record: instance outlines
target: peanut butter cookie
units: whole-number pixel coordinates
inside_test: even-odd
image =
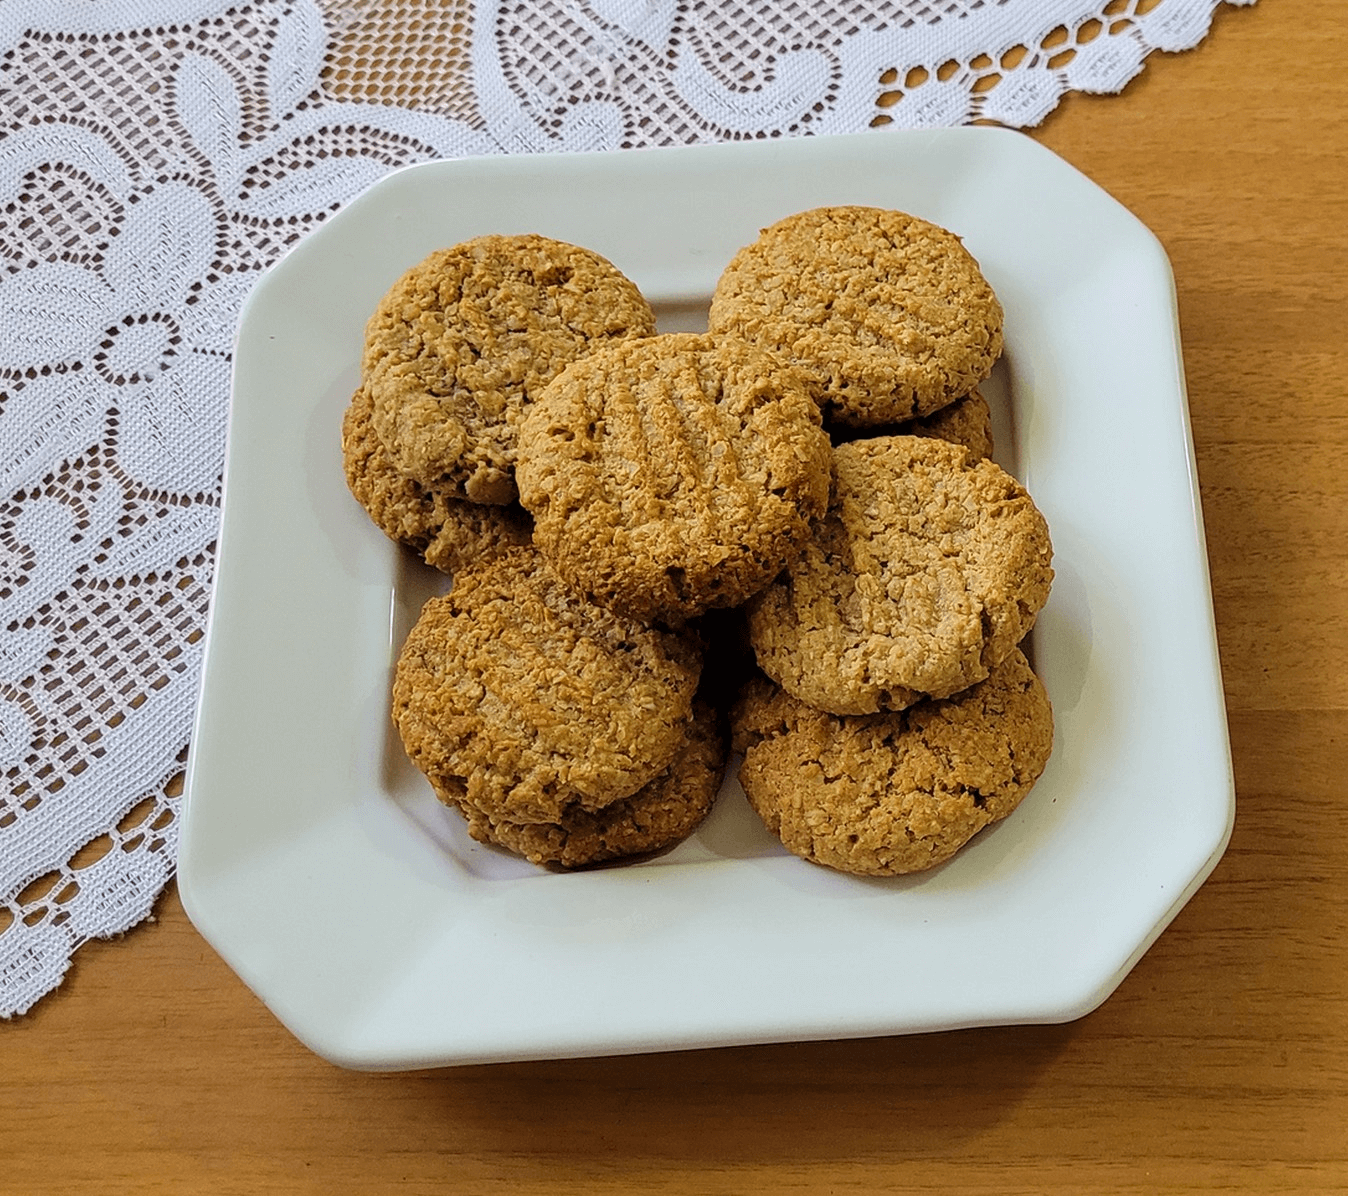
[[[1001,306],[974,259],[951,231],[902,212],[867,207],[827,207],[795,214],[763,230],[758,240],[738,252],[719,279],[710,309],[710,331],[738,335],[781,353],[807,372],[813,393],[831,422],[864,425],[892,423],[929,413],[971,391],[987,375],[1003,347]]]
[[[897,424],[871,428],[834,426],[828,430],[835,444],[881,435],[912,435],[938,439],[965,446],[975,459],[992,457],[994,449],[991,408],[980,390],[975,390],[931,414]]]
[[[720,787],[726,763],[726,739],[713,708],[697,700],[685,737],[668,769],[633,795],[592,811],[576,803],[564,808],[554,823],[520,823],[493,818],[463,801],[460,786],[441,784],[430,778],[440,799],[465,814],[471,835],[480,842],[499,845],[534,862],[576,868],[609,860],[652,853],[673,846],[691,834],[708,814]]]
[[[685,739],[701,665],[700,646],[689,637],[650,628],[587,602],[575,594],[532,549],[511,548],[459,571],[450,594],[429,601],[402,648],[393,685],[393,717],[411,761],[441,785],[461,791],[464,802],[495,820],[555,823],[570,806],[594,811],[632,794],[666,770]]]
[[[517,424],[522,411],[565,366],[602,342],[654,333],[654,314],[633,283],[597,253],[536,235],[481,237],[433,254],[403,275],[382,300],[366,327],[363,376],[373,398],[373,425],[398,471],[424,485],[437,487],[481,503],[508,503],[516,497],[513,473]]]
[[[994,449],[991,410],[987,401],[980,391],[975,390],[928,415],[911,420],[895,429],[895,433],[938,439],[964,446],[975,460],[992,457]]]
[[[377,525],[389,538],[410,548],[435,568],[451,573],[500,548],[529,544],[533,520],[519,505],[487,506],[447,495],[440,489],[428,487],[400,474],[393,466],[371,423],[372,403],[367,387],[359,388],[345,411],[342,427],[342,446],[346,479],[351,492]]]
[[[762,679],[751,683],[734,712],[734,745],[745,754],[739,777],[752,806],[791,852],[807,860],[847,873],[888,877],[930,868],[947,860],[981,829],[1011,813],[1041,775],[1052,749],[1053,719],[1047,693],[1017,649],[982,682],[952,699],[925,700],[901,712],[841,717],[818,711]]]
[[[1050,536],[1044,519],[1022,486],[992,461],[971,461],[965,448],[934,439],[895,435],[855,441],[834,449],[834,484],[829,510],[799,557],[777,581],[751,602],[749,613],[750,634],[760,668],[787,690],[808,703],[837,714],[860,714],[905,707],[924,695],[944,698],[982,680],[1026,635],[1047,598],[1052,580]]]
[[[565,579],[596,602],[642,619],[678,623],[709,608],[736,605],[767,584],[799,550],[827,501],[831,447],[798,372],[763,350],[733,338],[675,334],[611,344],[566,367],[522,419],[518,472],[521,503],[535,515],[535,542]]]

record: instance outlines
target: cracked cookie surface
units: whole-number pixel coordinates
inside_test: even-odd
[[[435,252],[404,274],[385,295],[367,324],[362,370],[373,399],[373,424],[395,467],[408,477],[482,503],[508,503],[515,498],[514,470],[518,420],[523,410],[564,367],[602,342],[654,334],[654,314],[634,284],[606,259],[589,250],[536,235],[504,236],[490,235]]]
[[[680,622],[706,609],[736,605],[766,585],[799,550],[827,502],[831,450],[816,408],[796,371],[764,351],[734,338],[675,333],[608,346],[569,366],[531,407],[522,423],[518,472],[521,503],[535,515],[535,543],[568,581],[597,602],[648,621]]]
[[[814,209],[792,215],[763,230],[757,240],[739,251],[720,276],[710,308],[709,330],[737,335],[779,352],[806,371],[814,395],[830,422],[865,425],[892,423],[927,414],[972,390],[990,371],[1003,346],[1002,308],[976,262],[954,233],[901,211],[846,205]]]
[[[1026,635],[1047,598],[1052,580],[1051,546],[1046,522],[1022,486],[991,460],[972,461],[963,447],[935,439],[895,436],[859,440],[835,447],[833,491],[827,515],[815,525],[811,540],[788,570],[749,604],[750,636],[760,668],[787,690],[815,706],[839,714],[859,714],[905,707],[924,695],[946,697],[982,680]]]
[[[807,860],[848,873],[885,877],[924,870],[946,861],[984,827],[1011,814],[1040,776],[1052,749],[1053,719],[1049,696],[1017,649],[984,681],[951,699],[928,699],[903,711],[859,716],[836,716],[814,709],[762,678],[750,683],[733,713],[734,747],[745,754],[739,777],[751,805],[790,851]]]
[[[408,755],[420,770],[491,818],[519,822],[555,822],[569,805],[594,810],[630,795],[668,768],[685,737],[701,666],[700,646],[689,637],[654,629],[578,598],[532,549],[513,548],[460,571],[449,594],[428,601],[399,654],[393,689],[393,717]]]

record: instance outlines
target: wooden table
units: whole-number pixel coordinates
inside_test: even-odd
[[[311,1055],[286,1033],[194,932],[172,891],[162,900],[157,924],[80,952],[66,985],[16,1024],[0,1027],[0,1191],[8,1193],[497,1192],[1145,1192],[1211,1189],[1265,1193],[1348,1190],[1348,413],[1348,13],[1341,0],[1261,0],[1254,9],[1222,9],[1209,39],[1190,55],[1157,56],[1121,97],[1070,97],[1035,135],[1114,193],[1161,237],[1175,264],[1239,800],[1235,838],[1214,875],[1106,1004],[1076,1024],[378,1076],[343,1073]]]

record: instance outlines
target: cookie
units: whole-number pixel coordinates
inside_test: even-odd
[[[667,770],[632,795],[592,812],[577,804],[564,808],[555,823],[522,823],[497,820],[465,803],[454,788],[431,781],[442,801],[459,809],[467,818],[470,834],[480,842],[499,845],[538,864],[551,864],[572,868],[655,852],[675,845],[693,832],[710,810],[722,782],[726,759],[726,741],[714,709],[698,700],[686,736]]]
[[[987,401],[980,391],[976,389],[968,394],[926,416],[914,419],[897,429],[897,433],[937,439],[964,446],[974,459],[992,458],[994,450],[991,410]]]
[[[734,712],[734,747],[745,754],[739,777],[751,805],[790,851],[807,860],[845,872],[871,876],[891,876],[924,870],[946,861],[984,827],[1011,814],[1040,776],[1052,749],[1053,717],[1047,693],[1017,649],[982,682],[952,699],[925,700],[901,712],[841,717],[818,711],[762,679],[751,684]]]
[[[594,601],[647,621],[678,623],[709,608],[736,605],[767,584],[798,551],[827,501],[831,449],[817,410],[796,372],[765,351],[733,338],[675,334],[611,344],[568,366],[529,409],[521,424],[518,476],[521,503],[535,516],[535,543],[564,577]]]
[[[509,506],[487,506],[445,495],[441,490],[429,488],[400,474],[393,466],[371,423],[372,403],[367,386],[358,388],[345,412],[342,427],[342,448],[347,486],[375,523],[388,537],[418,553],[428,563],[445,572],[454,572],[471,562],[505,547],[529,544],[533,520],[516,503]]]
[[[372,393],[374,428],[398,471],[416,481],[482,503],[508,503],[516,497],[513,475],[518,420],[522,411],[563,368],[601,343],[654,333],[654,314],[634,284],[607,260],[589,250],[535,235],[481,237],[433,254],[404,274],[383,298],[366,327],[362,377]]]
[[[975,390],[929,415],[894,425],[877,428],[835,427],[829,431],[835,444],[877,435],[914,435],[943,440],[964,446],[975,459],[992,457],[994,449],[991,410],[980,390]]]
[[[595,810],[630,795],[667,769],[685,738],[701,666],[700,647],[690,637],[650,628],[589,603],[572,592],[533,549],[511,548],[458,572],[451,593],[429,601],[400,651],[393,687],[393,718],[409,757],[424,773],[461,792],[464,802],[494,819],[522,822],[556,822],[568,807]]]
[[[788,691],[818,708],[842,715],[903,708],[924,695],[944,698],[982,680],[1026,635],[1047,598],[1052,580],[1050,539],[1046,523],[1022,485],[991,461],[972,461],[964,448],[934,439],[894,435],[860,440],[835,447],[833,492],[827,516],[816,525],[812,539],[786,573],[752,601],[749,612],[750,633],[759,667]]]
[[[967,393],[988,375],[1003,346],[1002,308],[974,259],[951,231],[902,212],[866,207],[828,207],[797,213],[763,230],[757,241],[737,252],[717,283],[708,319],[711,332],[735,334],[782,353],[806,371],[813,393],[831,422],[861,425],[893,423],[929,413]]]

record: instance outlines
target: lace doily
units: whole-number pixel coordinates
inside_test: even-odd
[[[314,225],[391,168],[432,157],[626,147],[991,121],[1022,127],[1040,122],[1066,91],[1117,92],[1153,49],[1184,50],[1203,38],[1217,0],[444,0],[0,0],[0,770],[0,1017],[22,1012],[59,982],[76,947],[143,921],[173,870],[177,813],[210,588],[234,321],[242,299],[260,272]]]

